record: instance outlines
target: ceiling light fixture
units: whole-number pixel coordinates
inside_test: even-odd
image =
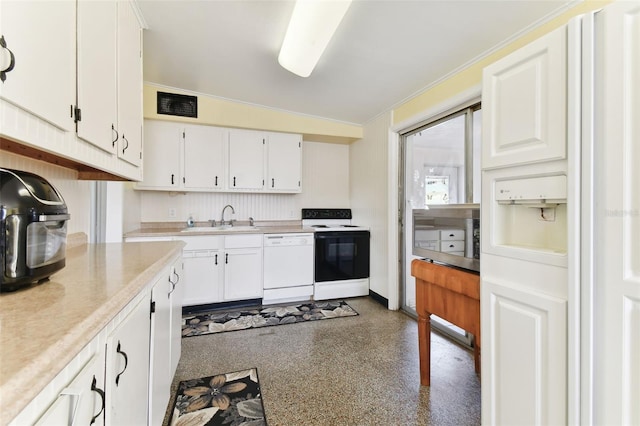
[[[314,68],[351,4],[351,0],[297,0],[293,12],[278,58],[280,65],[291,72],[302,77],[308,77]]]

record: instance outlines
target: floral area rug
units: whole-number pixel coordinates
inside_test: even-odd
[[[257,368],[179,382],[173,411],[169,425],[174,426],[211,426],[215,425],[246,426],[267,426],[258,378]]]
[[[246,308],[239,310],[222,312],[209,312],[184,315],[182,321],[182,337],[188,337],[230,331],[295,323],[359,315],[356,311],[344,301],[324,301],[322,302],[309,302],[300,304],[283,306],[273,306],[253,308]]]

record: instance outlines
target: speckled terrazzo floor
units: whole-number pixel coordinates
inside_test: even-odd
[[[421,387],[419,381],[417,322],[403,313],[388,310],[368,297],[345,299],[361,315],[328,321],[316,321],[284,326],[254,329],[186,338],[182,340],[182,355],[172,386],[172,403],[179,381],[257,367],[266,415],[269,426],[308,425],[480,425],[480,382],[474,371],[472,353],[436,333],[432,333],[431,387]]]

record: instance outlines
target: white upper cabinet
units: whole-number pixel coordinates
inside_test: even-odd
[[[145,190],[217,192],[268,192],[297,193],[301,192],[302,147],[302,135],[238,129],[231,129],[212,126],[155,120],[145,120],[144,143],[144,181],[136,185],[137,189]]]
[[[0,97],[67,132],[75,130],[72,109],[75,104],[75,16],[75,2],[68,1],[59,2],[3,1],[0,4],[0,36],[3,37],[6,49],[0,48],[0,66],[3,70],[10,66],[12,54],[14,67],[5,74],[5,81],[0,84]]]
[[[77,48],[78,90],[77,97],[80,116],[75,118],[78,122],[77,133],[80,138],[106,151],[115,152],[119,135],[117,127],[116,54],[117,3],[112,1],[78,1],[77,6]]]
[[[266,190],[271,191],[294,192],[301,192],[302,148],[302,139],[300,134],[294,134],[268,133],[267,158],[267,174]]]
[[[225,165],[225,143],[228,133],[226,129],[209,126],[193,125],[186,125],[184,129],[184,189],[189,190],[204,190],[215,191],[224,189],[225,181],[224,169]]]
[[[140,24],[132,6],[127,2],[118,2],[117,53],[117,118],[117,128],[119,135],[117,142],[117,153],[118,157],[134,165],[139,166],[141,162],[143,117],[142,98],[143,85],[142,80],[142,41]]]
[[[182,133],[181,126],[171,122],[145,120],[145,125],[144,148],[145,157],[144,162],[144,175],[143,182],[139,183],[137,187],[153,189],[175,190],[181,187],[182,180],[181,169],[181,162],[182,150],[181,141]]]
[[[232,190],[242,190],[249,191],[262,190],[264,186],[264,173],[265,167],[264,162],[265,138],[262,132],[249,130],[231,129],[229,133],[229,142],[228,147],[229,159],[228,188]]]
[[[114,2],[108,1],[92,2],[80,1],[78,5],[78,106],[80,113],[78,120],[78,137],[110,153],[117,153],[118,157],[136,166],[140,165],[142,138],[142,78],[141,31],[139,23],[131,5],[127,2]]]
[[[567,81],[566,58],[566,27],[561,27],[485,68],[483,74],[482,102],[483,118],[483,139],[482,169],[487,169],[562,159],[566,158]]]

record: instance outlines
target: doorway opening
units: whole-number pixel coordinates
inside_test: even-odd
[[[417,318],[415,288],[415,279],[411,274],[411,264],[412,260],[421,258],[412,254],[413,240],[413,209],[424,209],[433,204],[467,204],[480,202],[480,167],[481,107],[480,102],[461,106],[438,117],[400,133],[399,201],[400,233],[399,239],[400,275],[400,308],[410,315]],[[466,346],[471,346],[471,336],[460,328],[432,314],[432,327]]]

